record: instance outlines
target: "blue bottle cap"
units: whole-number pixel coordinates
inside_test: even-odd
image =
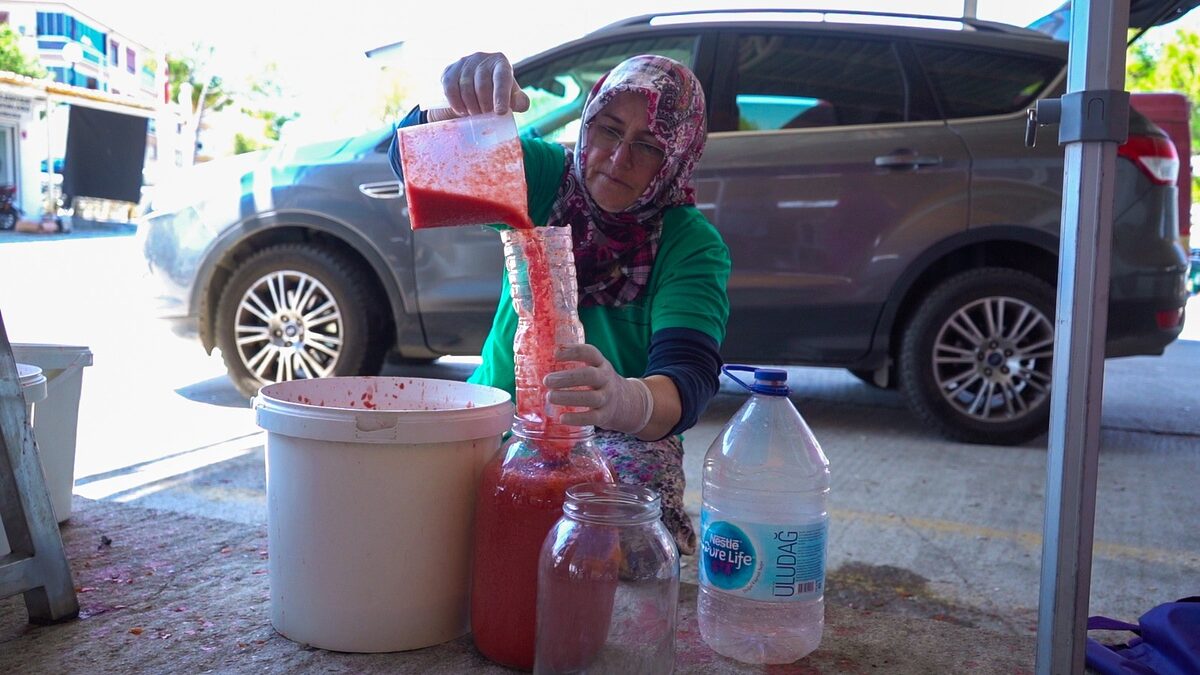
[[[754,376],[756,380],[762,380],[767,381],[773,384],[781,383],[785,383],[787,379],[787,372],[781,369],[761,368],[754,369]]]
[[[722,372],[746,389],[753,393],[780,396],[786,396],[791,392],[786,384],[787,376],[786,370],[770,368],[756,368],[751,366],[728,364],[722,367]],[[736,376],[733,372],[753,372],[755,381],[749,385]]]
[[[753,371],[755,380],[751,388],[754,393],[778,396],[785,396],[791,393],[786,383],[787,379],[787,372],[781,369],[757,368]]]

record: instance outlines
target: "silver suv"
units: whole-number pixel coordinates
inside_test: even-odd
[[[729,362],[842,366],[874,387],[897,387],[917,415],[943,434],[964,441],[1008,444],[1026,441],[1046,429],[1064,153],[1053,143],[1023,146],[1024,111],[1039,98],[1062,93],[1067,46],[1033,31],[992,23],[864,13],[797,11],[750,15],[719,12],[631,18],[519,63],[516,74],[534,103],[518,120],[524,132],[568,144],[576,138],[584,97],[599,76],[629,55],[658,52],[691,65],[708,92],[710,138],[695,180],[698,207],[718,226],[734,258],[729,290],[732,311],[722,356]],[[156,204],[143,229],[145,253],[179,319],[196,326],[205,349],[220,347],[234,383],[248,394],[266,382],[289,378],[376,372],[388,351],[411,361],[479,352],[501,289],[501,248],[496,233],[485,227],[411,231],[402,190],[385,161],[390,129],[353,138],[202,166],[187,198]],[[1181,331],[1187,259],[1177,237],[1175,153],[1164,132],[1132,112],[1129,141],[1119,151],[1107,355],[1159,354]]]

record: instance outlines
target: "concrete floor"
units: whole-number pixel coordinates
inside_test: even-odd
[[[947,442],[922,429],[895,393],[871,389],[841,371],[810,368],[790,369],[794,401],[822,443],[832,465],[832,523],[829,550],[830,592],[851,606],[952,619],[959,623],[1017,635],[1031,635],[1036,625],[1046,462],[1045,437],[1019,447],[975,446]],[[1173,344],[1164,357],[1112,360],[1107,367],[1090,612],[1133,620],[1153,604],[1196,593],[1191,581],[1200,571],[1200,532],[1191,526],[1200,511],[1193,483],[1200,470],[1200,389],[1184,386],[1180,374],[1200,367],[1200,340]],[[160,468],[169,475],[169,461],[186,463],[188,455],[80,479],[76,493],[141,506],[214,517],[251,525],[266,523],[262,438],[252,435],[194,453],[198,464],[218,459],[188,472],[152,480]],[[686,509],[698,520],[703,455],[722,425],[746,399],[742,390],[727,384],[697,425],[685,435]],[[387,372],[456,379],[470,373],[470,366],[444,364],[421,368],[392,368]],[[191,392],[191,396],[239,399],[218,381]],[[131,488],[120,490],[124,482],[139,477]]]
[[[474,650],[469,635],[424,650],[381,654],[351,654],[327,651],[290,641],[272,629],[269,614],[266,531],[264,526],[77,498],[75,515],[62,529],[67,553],[73,567],[81,610],[78,619],[51,626],[29,626],[20,596],[0,600],[0,672],[29,674],[92,673],[493,673],[514,672],[488,662]],[[852,608],[833,600],[827,605],[825,635],[819,650],[792,666],[749,666],[716,655],[700,640],[695,615],[695,583],[681,585],[676,643],[676,673],[887,673],[922,675],[932,673],[1031,674],[1033,638],[956,625],[954,621],[923,618]],[[364,609],[363,621],[380,616],[378,609]]]
[[[64,531],[86,615],[78,622],[52,629],[26,628],[20,599],[0,600],[0,672],[220,672],[313,670],[423,672],[425,661],[337,655],[299,649],[269,629],[261,556],[266,509],[261,435],[247,406],[223,377],[219,358],[205,356],[193,339],[179,339],[147,317],[132,237],[6,244],[0,252],[0,303],[13,340],[90,345],[97,358],[85,374],[76,470],[77,516]],[[1045,438],[1016,448],[948,443],[920,426],[894,393],[872,389],[839,370],[789,368],[794,400],[830,456],[833,478],[828,597],[832,630],[819,653],[854,659],[866,672],[990,672],[961,661],[921,662],[905,645],[924,644],[930,653],[948,650],[935,641],[942,634],[994,649],[994,672],[1016,672],[1032,664],[1046,467]],[[1107,364],[1090,612],[1133,620],[1152,605],[1193,594],[1200,565],[1200,500],[1193,486],[1200,469],[1200,388],[1193,386],[1200,358],[1200,298],[1192,299],[1185,335],[1161,357],[1110,360]],[[700,462],[713,437],[746,396],[728,384],[686,439],[687,507],[698,514]],[[391,367],[390,374],[465,379],[470,364],[443,362],[423,368]],[[476,667],[466,641],[433,659]],[[838,672],[837,661],[820,661],[820,672]],[[685,580],[694,578],[694,565],[684,567]]]

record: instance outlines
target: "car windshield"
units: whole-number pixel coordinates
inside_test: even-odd
[[[588,94],[597,81],[608,71],[625,59],[638,54],[658,54],[672,58],[690,66],[694,65],[694,56],[697,37],[692,33],[611,42],[548,61],[531,68],[518,68],[518,78],[531,102],[529,110],[516,116],[521,134],[569,144],[577,139],[584,105]]]

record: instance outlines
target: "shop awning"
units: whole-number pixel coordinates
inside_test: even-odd
[[[0,71],[0,92],[13,97],[26,97],[31,100],[56,102],[140,117],[151,118],[157,116],[157,109],[155,105],[95,90],[67,85],[61,83],[33,78],[6,71]]]

